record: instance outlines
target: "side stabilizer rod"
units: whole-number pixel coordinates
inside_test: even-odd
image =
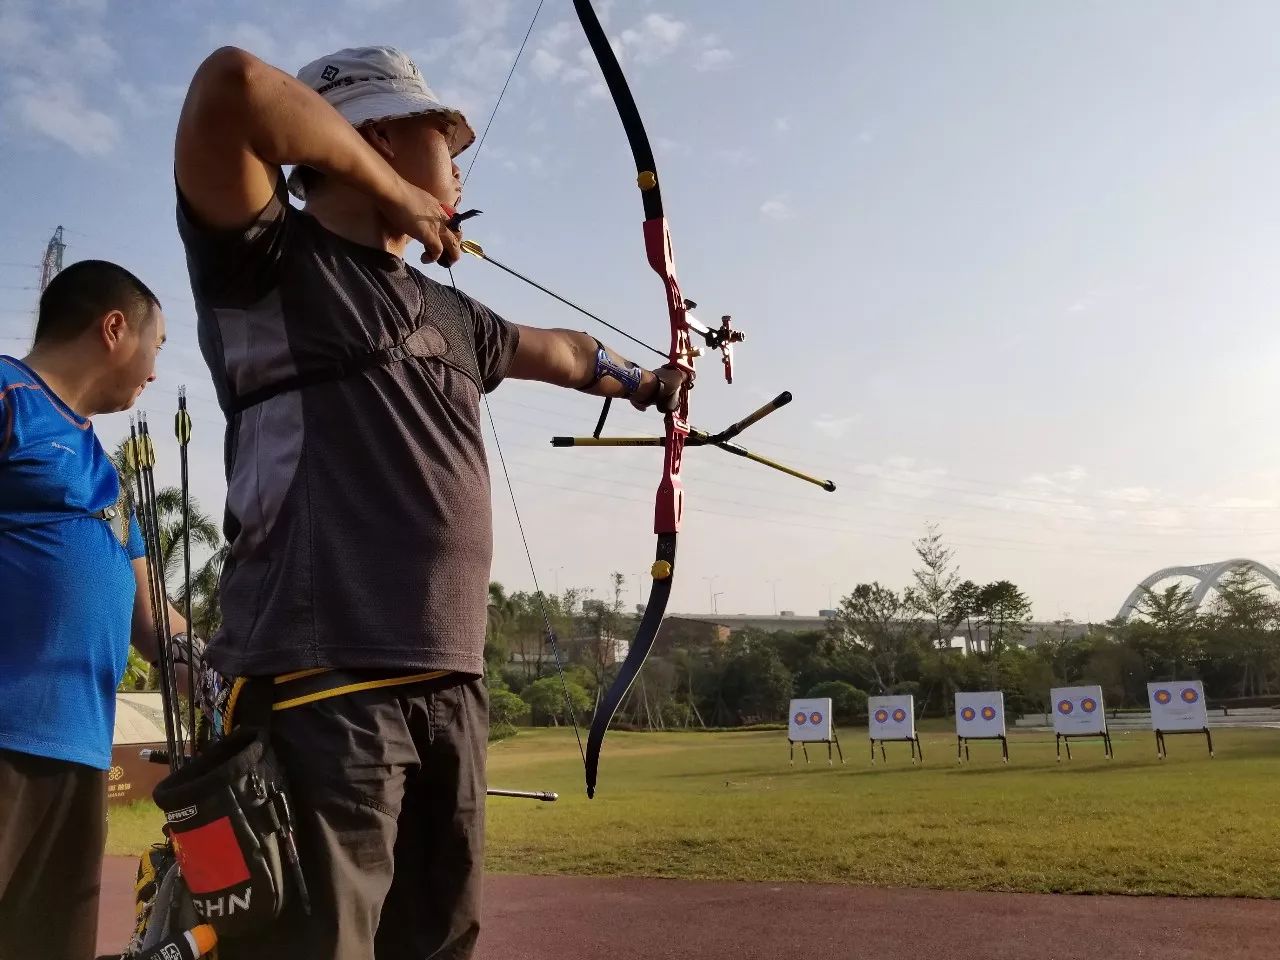
[[[785,391],[772,400],[723,430],[715,434],[690,426],[686,447],[714,446],[722,450],[820,487],[828,492],[834,492],[837,488],[833,481],[817,477],[751,451],[731,441],[745,430],[792,401],[792,393]],[[586,446],[591,447],[665,447],[665,437],[584,437],[558,436],[551,439],[551,444],[556,447]]]

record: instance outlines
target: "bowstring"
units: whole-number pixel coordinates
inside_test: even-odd
[[[502,448],[488,394],[481,384],[481,391],[488,420],[532,578],[538,607],[546,634],[546,640],[551,649],[580,754],[585,767],[585,751],[573,703],[568,690],[567,681],[555,631],[551,622],[545,596],[540,586],[530,544],[526,533],[510,473]],[[539,0],[522,41],[517,51],[500,93],[490,114],[462,181],[464,185],[473,169],[512,79],[521,56],[533,31],[544,2]],[[474,318],[473,309],[459,290],[451,266],[448,271],[451,286],[461,305],[466,306]],[[478,351],[475,347],[473,337],[472,342],[479,370]]]
[[[533,16],[525,35],[517,51],[505,81],[487,121],[462,181],[464,186],[479,157],[483,146],[516,69],[519,61],[533,30],[545,0],[539,0]]]
[[[567,681],[555,631],[550,619],[545,596],[540,586],[530,545],[525,529],[515,493],[510,471],[506,463],[488,394],[481,384],[481,391],[487,416],[520,535],[535,589],[535,596],[545,631],[546,640],[551,649],[567,707],[581,756],[585,766],[585,752],[575,711],[567,687]],[[457,286],[451,268],[447,268],[452,288],[461,305],[474,315],[473,309]],[[477,369],[479,364],[477,351]]]

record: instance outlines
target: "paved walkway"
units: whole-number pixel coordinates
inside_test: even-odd
[[[734,883],[569,877],[493,876],[486,881],[486,926],[476,960],[572,960],[577,957],[616,960],[838,960],[1077,960],[1203,960],[1275,960],[1280,932],[1280,901],[1062,896],[874,889],[831,885]],[[135,860],[113,857],[105,863],[100,951],[118,950],[129,933]]]

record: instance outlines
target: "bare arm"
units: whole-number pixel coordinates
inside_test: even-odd
[[[191,83],[179,120],[176,144],[176,175],[183,194],[199,215],[210,225],[231,228],[244,227],[268,203],[274,190],[280,164],[304,164],[345,180],[374,197],[390,201],[399,189],[399,177],[343,117],[310,88],[245,51],[226,46],[212,53],[199,67]]]
[[[135,578],[135,595],[131,627],[131,643],[149,664],[158,664],[160,651],[155,633],[146,558],[135,558],[131,562]],[[167,605],[169,629],[170,635],[185,633],[188,625],[180,613],[171,605]],[[180,692],[187,696],[190,688],[190,678],[185,668],[179,668],[178,683]]]
[[[639,379],[634,391],[621,379],[609,374],[597,377],[597,341],[585,333],[561,329],[548,329],[520,326],[519,344],[508,373],[508,377],[540,381],[563,387],[574,388],[596,396],[628,399],[640,409],[656,403],[665,408],[663,403],[676,394],[684,376],[680,372],[665,368],[659,371],[642,370],[614,351],[605,348],[611,362],[622,369],[634,367]]]
[[[303,83],[237,47],[223,47],[211,54],[199,67],[191,83],[180,115],[175,146],[175,176],[185,199],[206,226],[230,229],[245,228],[272,198],[282,164],[305,165],[344,182],[372,198],[392,226],[425,245],[430,261],[439,258],[444,250],[447,218],[437,199],[401,179],[384,158],[330,104]]]

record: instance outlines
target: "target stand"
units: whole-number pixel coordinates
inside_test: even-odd
[[[871,764],[875,764],[875,753],[877,744],[879,744],[882,762],[888,762],[884,746],[885,742],[907,742],[911,744],[911,754],[912,764],[923,763],[923,750],[918,734],[908,737],[894,738],[888,741],[884,739],[870,738],[870,748]]]
[[[829,767],[833,765],[832,746],[834,745],[842,765],[846,764],[837,736],[833,733],[831,739],[819,740],[796,740],[788,739],[789,747],[789,765],[794,766],[794,747],[798,742],[801,746],[806,765],[810,762],[807,752],[807,743],[812,742],[820,744],[825,743],[827,747]]]
[[[1009,757],[1007,736],[1001,735],[986,737],[972,737],[957,735],[957,764],[963,763],[970,760],[969,745],[970,740],[999,740],[1002,750],[1002,762],[1008,764]]]
[[[1207,725],[1200,730],[1171,730],[1167,731],[1158,729],[1155,732],[1158,759],[1163,760],[1167,758],[1168,754],[1165,738],[1168,735],[1198,735],[1202,734],[1205,738],[1210,758],[1214,758],[1215,754],[1211,732]]]
[[[1171,734],[1204,735],[1210,758],[1214,758],[1214,749],[1202,681],[1197,680],[1165,680],[1147,683],[1153,731],[1156,739],[1157,757],[1163,761],[1168,755],[1165,737]]]
[[[810,762],[807,750],[807,743],[827,744],[828,766],[833,766],[832,748],[833,744],[839,754],[842,766],[845,762],[832,717],[832,698],[793,698],[789,705],[788,743],[789,747],[789,765],[794,767],[794,748],[797,743],[801,746],[806,765]]]
[[[1065,742],[1068,761],[1072,759],[1070,740],[1092,739],[1101,739],[1104,744],[1104,755],[1107,760],[1114,759],[1114,754],[1109,729],[1105,728],[1101,733],[1068,734],[1064,733],[1055,733],[1055,744],[1058,763],[1062,761],[1062,747]]]

